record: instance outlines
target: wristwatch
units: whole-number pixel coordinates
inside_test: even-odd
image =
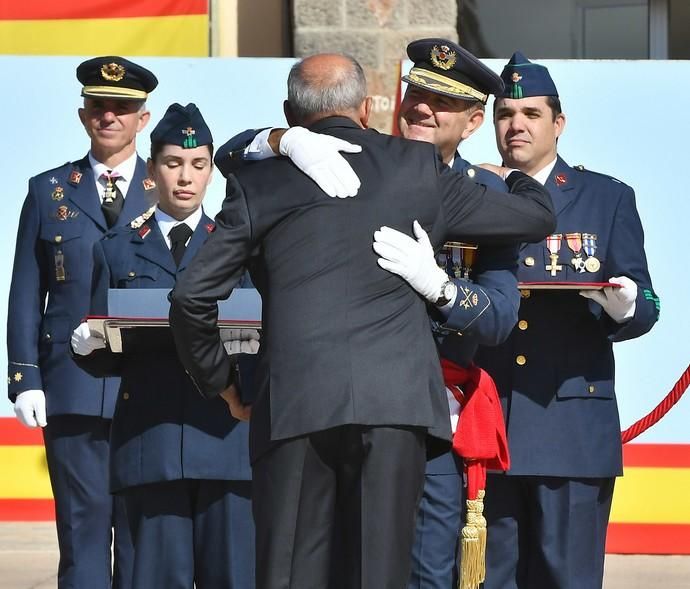
[[[439,298],[435,302],[434,304],[439,307],[442,307],[446,305],[456,296],[457,290],[456,284],[452,280],[448,280],[442,284]]]

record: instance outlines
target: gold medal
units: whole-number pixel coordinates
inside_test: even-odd
[[[588,257],[585,262],[585,269],[589,272],[593,273],[598,271],[601,266],[600,261],[595,256],[597,248],[597,235],[592,233],[582,233],[583,248]]]
[[[585,269],[589,272],[593,273],[599,271],[601,265],[599,261],[596,257],[591,256],[586,259],[585,264]]]

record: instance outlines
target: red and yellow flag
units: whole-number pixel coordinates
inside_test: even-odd
[[[0,54],[23,55],[84,55],[207,56],[209,40],[208,0],[126,0],[67,0],[59,3],[54,0],[0,0]]]

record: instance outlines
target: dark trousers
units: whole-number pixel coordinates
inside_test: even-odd
[[[257,589],[401,589],[406,588],[410,572],[410,559],[417,508],[421,494],[425,464],[425,429],[409,427],[375,427],[347,425],[284,441],[259,458],[253,466],[254,500],[253,506],[257,537]]]
[[[487,570],[484,589],[600,589],[602,585],[606,532],[614,486],[615,478],[584,478],[574,479],[554,477],[492,475],[488,476],[485,501],[485,516],[487,520]]]
[[[50,416],[43,433],[51,485],[55,501],[57,534],[60,555],[58,570],[58,589],[111,589],[125,589],[131,588],[132,562],[133,553],[123,501],[112,496],[109,491],[109,438],[111,421],[99,417],[72,415]],[[111,547],[114,529],[114,563],[111,563]]]
[[[463,466],[462,460],[453,453],[448,452],[427,463],[427,472],[424,483],[423,493],[418,512],[414,544],[412,552],[412,569],[408,589],[451,589],[457,587],[459,535],[462,526]],[[429,470],[440,470],[444,474],[429,474]]]
[[[255,541],[251,507],[251,481],[199,480],[176,480],[132,487],[123,491],[134,542],[134,589],[254,589]]]

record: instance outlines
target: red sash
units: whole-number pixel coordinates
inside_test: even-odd
[[[473,364],[469,368],[464,368],[442,357],[441,361],[445,383],[461,405],[461,413],[457,428],[453,437],[453,450],[464,459],[467,478],[468,491],[467,499],[476,499],[478,491],[485,489],[487,469],[504,471],[509,469],[510,463],[505,424],[497,391],[494,381],[486,371]]]

